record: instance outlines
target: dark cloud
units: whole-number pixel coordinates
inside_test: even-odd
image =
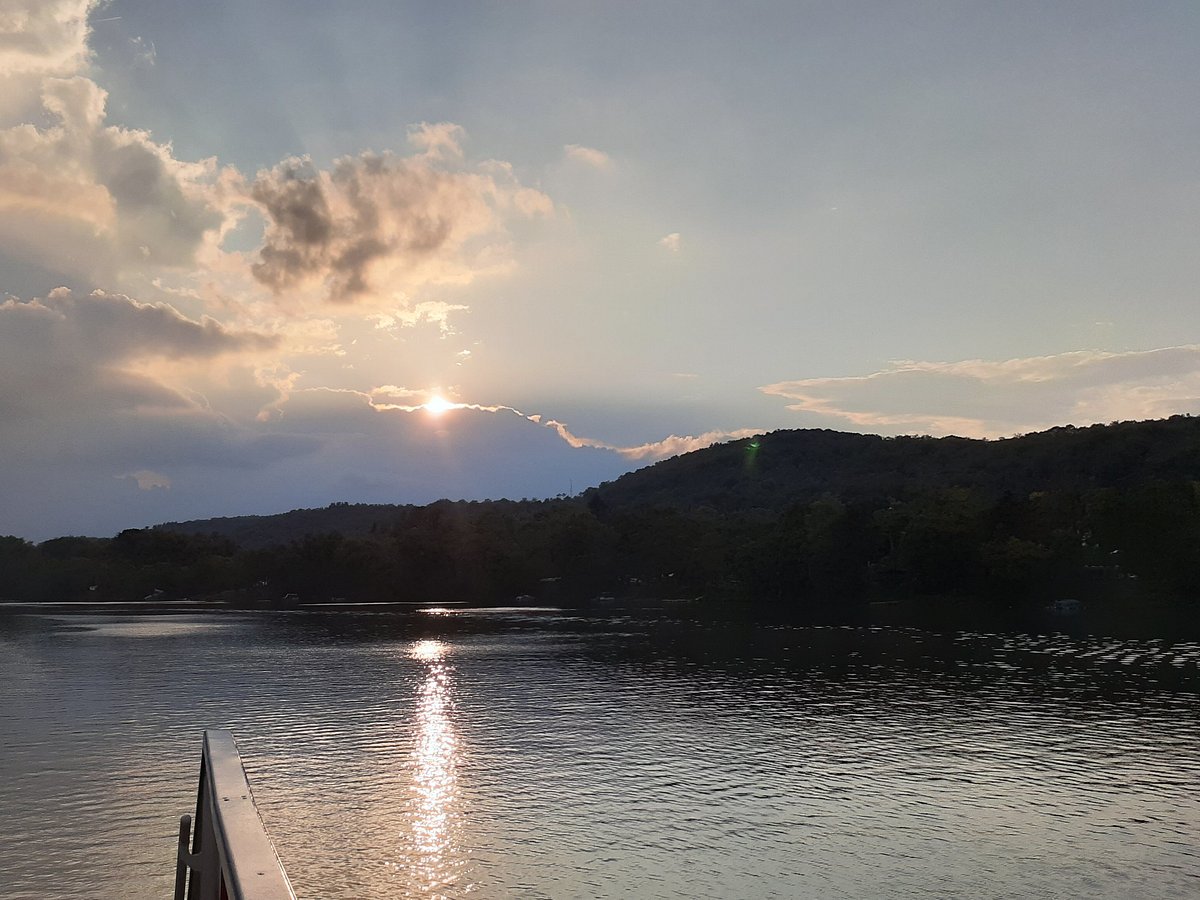
[[[208,317],[200,320],[189,319],[167,304],[143,304],[125,295],[98,291],[82,296],[61,288],[44,298],[28,301],[9,299],[0,305],[0,366],[15,369],[14,362],[25,368],[75,364],[83,366],[120,362],[128,359],[153,356],[178,357],[205,357],[246,350],[263,350],[277,345],[277,337],[257,332],[233,330]]]
[[[32,430],[3,426],[0,443],[10,464],[0,470],[0,494],[10,502],[0,508],[0,534],[15,533],[39,539],[67,533],[113,534],[119,529],[169,520],[269,512],[336,502],[429,502],[443,497],[469,499],[538,497],[575,490],[613,478],[635,465],[612,450],[568,447],[553,431],[509,410],[455,409],[436,419],[423,411],[379,410],[357,392],[314,389],[294,392],[271,421],[230,422],[206,412],[131,411],[81,422],[76,416],[39,424]],[[36,442],[37,452],[15,455],[10,450],[27,435]]]
[[[238,420],[210,406],[206,398],[173,382],[171,368],[191,362],[252,366],[255,359],[277,345],[272,335],[234,329],[209,319],[193,320],[166,305],[142,304],[126,296],[99,292],[81,297],[61,288],[41,300],[0,302],[0,456],[6,463],[0,470],[0,530],[37,536],[93,529],[88,523],[141,524],[132,515],[170,506],[177,494],[174,472],[206,470],[215,478],[230,477],[244,490],[251,474],[317,450],[322,436],[292,433]],[[160,485],[151,493],[168,495],[151,500],[137,497],[146,484]]]
[[[333,223],[322,182],[310,162],[291,158],[273,169],[269,176],[260,176],[251,189],[252,198],[262,205],[272,225],[258,262],[252,267],[255,277],[275,291],[279,291],[320,270],[327,264],[328,247],[333,237]]]
[[[309,159],[292,158],[257,176],[249,191],[269,220],[263,245],[253,269],[254,277],[277,293],[299,286],[320,284],[331,301],[348,302],[378,291],[404,291],[428,283],[464,283],[496,263],[497,252],[505,246],[505,220],[510,216],[550,212],[550,201],[541,193],[519,186],[503,166],[469,171],[450,166],[445,157],[456,158],[438,143],[437,152],[404,157],[389,153],[370,153],[339,159],[329,171],[316,170]]]
[[[508,408],[456,408],[436,418],[424,410],[376,409],[367,396],[356,392],[315,389],[293,392],[272,428],[296,435],[321,436],[320,448],[297,463],[307,471],[304,477],[296,480],[324,486],[328,500],[427,502],[443,497],[469,499],[539,497],[584,487],[617,477],[636,465],[610,449],[568,446],[555,432]]]
[[[342,390],[277,388],[271,416],[227,403],[220,390],[243,394],[256,364],[270,359],[274,337],[188,317],[168,306],[145,304],[126,296],[97,292],[83,297],[61,288],[43,299],[0,303],[0,456],[7,464],[0,469],[0,530],[37,538],[83,532],[104,534],[161,520],[278,510],[340,501],[425,502],[440,498],[532,497],[578,489],[615,477],[635,464],[611,449],[569,446],[551,429],[509,409],[455,409],[436,419],[426,412],[376,408],[366,394]],[[208,397],[199,393],[190,374],[178,383],[173,376],[188,362],[218,361],[234,370]],[[273,391],[264,385],[258,393],[265,400]]]
[[[47,423],[68,419],[104,421],[142,409],[174,414],[196,410],[196,402],[168,385],[130,367],[135,362],[157,359],[211,358],[219,355],[261,351],[275,346],[275,336],[231,329],[211,319],[192,320],[167,305],[140,303],[124,295],[96,292],[82,297],[62,288],[39,300],[25,301],[11,299],[0,304],[0,407],[6,418],[0,429],[0,446],[6,442],[19,420],[26,419]]]

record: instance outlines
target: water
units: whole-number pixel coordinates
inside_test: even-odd
[[[442,615],[325,615],[294,613],[124,618],[13,616],[0,622],[0,898],[169,898],[177,818],[193,806],[202,727],[230,727],[236,733],[262,814],[299,896],[308,898],[479,897],[846,897],[1195,897],[1200,890],[1200,647],[1190,642],[873,629],[705,624],[650,617],[575,617],[553,612],[465,612]]]

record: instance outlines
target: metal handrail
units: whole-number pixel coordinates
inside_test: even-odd
[[[185,814],[180,820],[174,900],[219,900],[297,900],[253,800],[248,781],[232,733],[226,730],[205,730],[197,799],[195,832],[192,836],[192,817]],[[193,845],[188,849],[189,835]]]

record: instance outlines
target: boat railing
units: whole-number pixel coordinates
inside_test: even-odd
[[[254,801],[243,765],[231,731],[205,730],[197,799],[194,834],[192,816],[185,815],[180,819],[174,900],[297,900]]]

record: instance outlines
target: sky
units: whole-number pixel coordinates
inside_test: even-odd
[[[1200,5],[1184,2],[405,3],[394,0],[211,0],[0,0],[0,531],[36,540],[219,515],[263,514],[342,501],[382,503],[568,495],[680,452],[783,427],[998,438],[1055,426],[1200,413]]]

